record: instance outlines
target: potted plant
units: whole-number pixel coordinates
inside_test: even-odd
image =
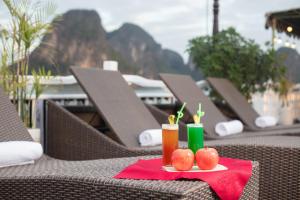
[[[27,127],[31,127],[32,123],[30,118],[28,101],[34,93],[36,99],[42,93],[42,87],[40,81],[42,77],[47,78],[51,73],[44,70],[31,71],[29,64],[29,55],[39,41],[47,32],[51,28],[49,23],[46,22],[49,16],[53,15],[56,8],[51,2],[47,2],[43,3],[39,1],[17,0],[2,0],[10,15],[8,24],[0,25],[0,46],[1,50],[0,65],[0,84],[11,98],[22,120]],[[29,85],[30,79],[28,78],[31,73],[33,76],[33,82],[32,87],[35,92],[29,92],[30,90]]]

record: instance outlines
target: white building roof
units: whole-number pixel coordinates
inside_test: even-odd
[[[39,98],[43,99],[52,98],[86,98],[86,96],[79,85],[78,85],[77,81],[74,76],[70,75],[68,76],[59,76],[51,77],[47,79],[42,79],[40,83],[46,86],[44,91]],[[136,75],[123,75],[124,79],[128,82],[129,85],[135,85],[139,87],[134,88],[136,93],[138,97],[152,97],[156,98],[161,97],[163,98],[168,97],[173,97],[173,95],[166,86],[161,80],[155,80],[149,79]],[[198,81],[196,84],[201,88],[205,88],[207,85],[206,81]],[[34,76],[27,76],[29,86],[28,89],[30,89],[34,80]],[[34,94],[29,98],[35,98]]]
[[[123,75],[123,77],[130,85],[133,84],[137,85],[141,87],[147,87],[164,88],[166,87],[164,83],[163,82],[159,80],[155,80],[149,79],[136,75]],[[41,80],[41,84],[48,85],[64,85],[77,84],[77,82],[74,76],[72,75],[68,75],[70,76],[54,76],[47,79],[43,79]],[[34,80],[34,77],[32,76],[27,76],[28,82],[30,84],[32,84]]]

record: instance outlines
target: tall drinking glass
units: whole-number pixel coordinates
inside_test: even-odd
[[[162,161],[164,166],[167,166],[172,164],[171,161],[172,154],[178,147],[178,140],[179,136],[178,131],[178,124],[162,124],[162,148],[163,152]]]
[[[203,134],[203,125],[201,124],[187,124],[188,143],[188,148],[191,149],[196,155],[197,150],[204,147]]]

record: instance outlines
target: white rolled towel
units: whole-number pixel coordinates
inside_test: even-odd
[[[35,142],[23,141],[10,141],[8,142],[0,142],[0,168],[2,167],[6,167],[18,165],[33,164],[35,160],[39,159],[42,155],[43,154],[43,150],[41,144]]]
[[[139,143],[140,141],[141,146],[152,146],[161,145],[162,143],[162,130],[160,129],[147,129],[149,130],[144,130],[139,136]]]
[[[233,121],[226,122],[222,122],[218,123],[215,127],[215,131],[218,135],[223,136],[225,136],[240,133],[243,131],[243,124],[238,120],[231,120]]]
[[[278,120],[274,117],[272,116],[259,116],[261,117],[257,117],[255,121],[256,126],[257,126],[261,128],[269,127],[274,126],[276,125]]]

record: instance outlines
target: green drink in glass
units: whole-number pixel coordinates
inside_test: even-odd
[[[188,148],[191,149],[196,155],[197,150],[202,148],[204,147],[203,130],[203,126],[200,122],[199,124],[187,124],[188,143]]]

